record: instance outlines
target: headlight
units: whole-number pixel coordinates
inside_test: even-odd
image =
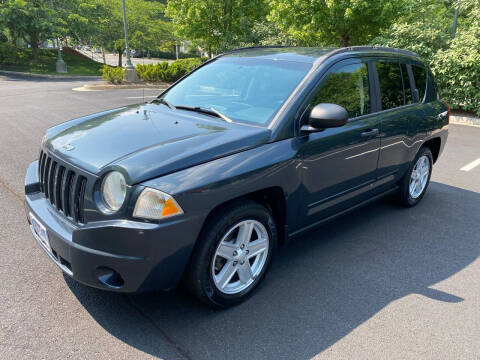
[[[160,219],[176,215],[183,214],[183,211],[174,198],[167,194],[155,189],[145,188],[138,197],[134,210],[133,216],[136,217],[152,219]]]
[[[101,191],[103,200],[105,205],[107,209],[114,212],[120,209],[125,199],[126,195],[127,185],[124,177],[121,173],[117,171],[113,171],[106,175],[102,183]]]

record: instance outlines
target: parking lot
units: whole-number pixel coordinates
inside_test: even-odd
[[[378,201],[315,230],[278,250],[269,273],[255,295],[246,302],[230,310],[214,311],[206,308],[181,291],[138,295],[121,295],[88,288],[64,276],[34,241],[26,222],[23,207],[23,185],[25,169],[38,156],[39,146],[45,129],[66,120],[107,109],[151,99],[158,90],[143,90],[71,91],[88,82],[67,80],[47,81],[0,77],[0,359],[42,358],[64,359],[251,359],[480,359],[480,167],[464,167],[480,157],[480,128],[452,125],[446,149],[434,168],[429,190],[420,205],[409,210],[399,207],[389,198]]]

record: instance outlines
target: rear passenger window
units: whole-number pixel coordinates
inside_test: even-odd
[[[398,107],[404,105],[404,96],[402,79],[402,75],[400,70],[400,66],[398,63],[390,62],[377,62],[377,69],[380,87],[382,110],[385,110]]]
[[[401,64],[402,77],[403,81],[404,91],[405,100],[405,104],[412,104],[412,91],[409,78],[406,64]]]
[[[423,102],[424,97],[426,88],[426,68],[415,65],[412,65],[412,70],[415,82],[416,88],[418,91],[419,97],[418,102]]]
[[[358,63],[356,64],[344,65],[335,71],[329,74],[316,91],[312,100],[312,104],[316,105],[320,103],[330,103],[342,106],[347,110],[350,119],[351,118],[370,113],[370,101],[368,75],[366,63]]]

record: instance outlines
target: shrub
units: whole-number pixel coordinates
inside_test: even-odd
[[[103,79],[112,83],[122,83],[123,81],[124,76],[125,72],[125,69],[121,67],[113,67],[106,65],[104,65],[101,70],[102,72],[102,77]]]
[[[480,30],[477,33],[473,32],[458,34],[452,41],[448,49],[438,51],[432,62],[432,71],[434,72],[436,81],[439,88],[441,97],[449,103],[450,107],[474,112],[480,116]]]
[[[150,64],[143,65],[141,64],[137,64],[136,68],[138,76],[142,79],[148,82],[156,82],[164,80],[165,76],[165,73],[168,68],[168,62],[164,62],[158,63],[154,65]]]
[[[187,59],[180,59],[170,64],[165,72],[165,76],[164,81],[169,82],[175,82],[183,76],[197,67],[202,64],[205,60],[204,58],[189,58]]]
[[[17,60],[18,54],[18,50],[15,45],[14,45],[10,43],[0,43],[0,64],[15,64]]]
[[[140,78],[146,81],[151,82],[165,81],[166,82],[172,82],[176,81],[189,72],[199,66],[202,62],[206,61],[206,58],[189,58],[187,59],[180,59],[169,64],[165,61],[154,65],[152,64],[144,64],[146,65],[138,64],[136,67],[137,73]]]

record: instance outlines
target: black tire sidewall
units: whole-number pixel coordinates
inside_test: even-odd
[[[237,206],[231,209],[208,224],[200,239],[199,247],[196,256],[194,270],[197,274],[192,274],[196,280],[197,290],[201,292],[200,299],[216,307],[228,307],[240,302],[247,298],[260,283],[263,279],[271,261],[272,254],[277,242],[277,231],[273,217],[267,209],[258,203],[248,201]],[[249,219],[258,221],[264,225],[269,237],[269,248],[266,261],[260,274],[249,287],[236,294],[226,294],[217,289],[214,283],[211,272],[211,266],[215,252],[219,243],[225,234],[235,225],[245,220],[251,220]]]

